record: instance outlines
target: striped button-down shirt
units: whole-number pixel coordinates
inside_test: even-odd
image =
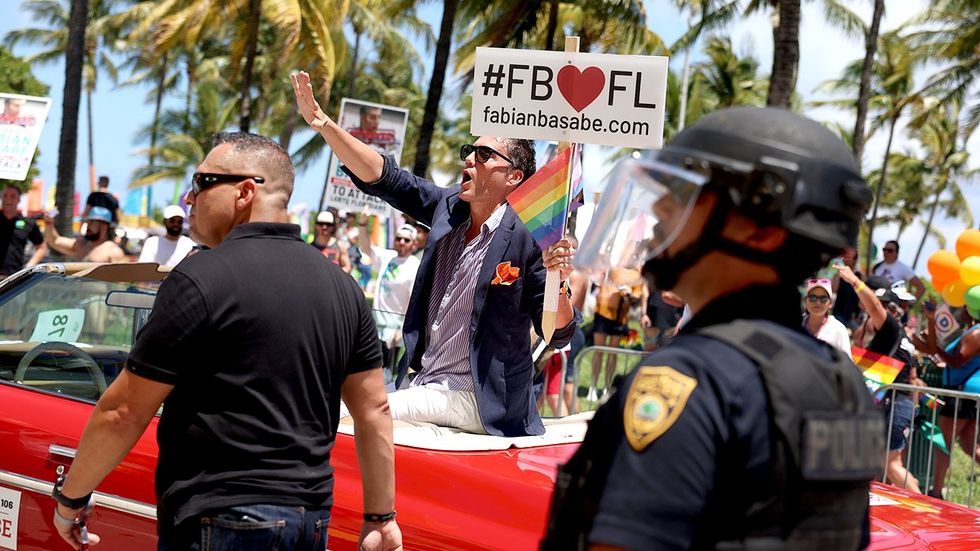
[[[473,309],[473,300],[479,274],[493,236],[503,217],[505,206],[501,204],[481,226],[479,235],[467,244],[465,236],[470,224],[462,225],[454,229],[436,246],[436,269],[427,312],[426,349],[421,360],[422,370],[413,385],[433,385],[455,391],[473,391],[475,387],[472,375],[470,357],[471,320]]]

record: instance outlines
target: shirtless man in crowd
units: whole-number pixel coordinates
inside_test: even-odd
[[[86,222],[86,230],[84,235],[73,238],[61,236],[54,227],[53,218],[45,216],[45,226],[44,233],[45,241],[53,250],[81,261],[90,262],[124,262],[128,260],[123,250],[114,242],[110,238],[110,232],[112,213],[106,207],[91,207]]]

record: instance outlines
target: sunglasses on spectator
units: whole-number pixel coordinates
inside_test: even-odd
[[[512,165],[515,163],[509,158],[495,150],[487,146],[469,144],[465,144],[460,147],[460,159],[465,162],[466,158],[471,154],[475,153],[475,160],[480,163],[486,163],[495,154]]]
[[[408,237],[396,237],[394,241],[398,242],[410,243],[414,240]]]
[[[811,302],[818,302],[822,304],[828,303],[831,297],[822,295],[808,294],[806,297],[807,300]]]
[[[885,252],[892,253],[897,252],[897,250],[893,248],[884,248],[883,251]]]
[[[219,184],[233,183],[237,183],[251,178],[256,184],[264,184],[264,178],[257,176],[249,176],[229,174],[207,173],[195,172],[191,178],[192,188],[192,192],[196,195],[204,190]]]
[[[335,226],[335,223],[330,222],[332,223],[322,222],[324,223],[317,223],[318,226],[325,227],[331,227]]]

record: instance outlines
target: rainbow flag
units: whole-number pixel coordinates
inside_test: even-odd
[[[570,211],[578,208],[583,205],[584,198],[583,161],[583,151],[582,144],[573,143],[572,146],[570,186],[572,190],[570,196],[571,198]]]
[[[931,410],[934,410],[944,405],[946,403],[933,394],[922,392],[919,396],[920,402],[926,407]]]
[[[884,385],[891,384],[905,365],[900,360],[879,354],[857,347],[852,347],[852,355],[854,363],[861,369],[866,379],[879,385]]]
[[[563,236],[569,200],[569,161],[572,149],[566,148],[510,194],[506,198],[542,249],[546,249],[561,239]]]

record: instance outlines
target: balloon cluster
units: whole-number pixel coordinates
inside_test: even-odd
[[[928,268],[934,287],[941,292],[943,299],[952,307],[966,306],[970,315],[976,320],[980,315],[980,229],[967,229],[962,232],[956,241],[956,252],[941,250],[932,254],[928,260]]]

